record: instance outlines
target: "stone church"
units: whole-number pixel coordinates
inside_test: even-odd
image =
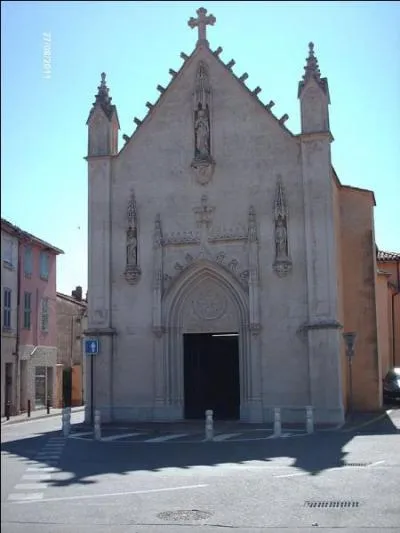
[[[354,405],[362,409],[374,409],[379,403],[374,280],[376,269],[373,221],[374,193],[342,185],[332,167],[328,80],[322,77],[312,42],[298,89],[302,132],[296,135],[285,126],[287,115],[276,117],[272,110],[274,102],[262,103],[259,86],[251,91],[246,84],[247,72],[239,77],[233,72],[234,60],[226,64],[219,58],[222,48],[211,50],[206,33],[217,20],[202,7],[188,23],[198,38],[191,56],[182,53],[183,64],[178,72],[172,71],[169,87],[157,86],[161,96],[155,104],[147,103],[148,113],[143,120],[135,119],[136,129],[131,136],[124,135],[124,147],[118,148],[119,121],[116,106],[112,103],[104,72],[88,120],[88,176],[89,220],[88,335],[99,339],[100,353],[93,357],[93,395],[88,394],[87,405],[101,410],[103,420],[171,420],[204,418],[204,410],[213,408],[215,418],[259,422],[271,421],[274,407],[281,407],[283,420],[303,420],[305,406],[313,406],[317,423],[342,423],[348,400],[348,380],[343,331],[357,331],[357,348],[353,368]],[[90,387],[91,372],[87,371],[87,391]]]

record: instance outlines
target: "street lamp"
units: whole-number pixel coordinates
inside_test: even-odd
[[[355,353],[354,349],[357,333],[355,332],[348,332],[343,334],[343,338],[345,342],[346,350],[346,355],[348,359],[349,377],[349,413],[352,414],[353,410],[353,390],[352,367],[352,361]]]

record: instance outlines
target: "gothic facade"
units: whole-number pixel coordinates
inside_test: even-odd
[[[190,390],[197,387],[198,409],[228,404],[229,397],[237,397],[237,412],[232,408],[230,415],[252,423],[271,420],[273,407],[282,407],[288,420],[302,419],[305,406],[313,406],[317,422],[342,423],[347,399],[347,370],[342,337],[343,329],[356,328],[354,308],[346,304],[346,298],[355,291],[349,286],[345,292],[347,269],[344,258],[352,246],[342,239],[350,217],[365,216],[359,231],[353,224],[353,239],[362,244],[365,270],[374,275],[373,193],[342,186],[333,169],[330,148],[328,79],[322,78],[312,43],[298,90],[301,113],[301,134],[294,134],[284,125],[288,115],[277,117],[272,113],[273,101],[265,105],[259,98],[260,87],[250,91],[245,83],[248,74],[238,77],[232,71],[234,60],[225,65],[219,57],[221,49],[211,51],[205,31],[216,19],[201,8],[188,24],[198,32],[198,41],[190,57],[182,53],[183,64],[179,72],[171,71],[172,80],[167,88],[159,86],[160,97],[143,120],[135,119],[137,128],[118,150],[119,117],[110,97],[104,73],[88,121],[89,136],[88,151],[89,233],[88,335],[100,338],[100,353],[94,361],[94,402],[105,420],[117,419],[166,420],[190,418]],[[364,367],[375,367],[373,348],[366,345]],[[236,337],[235,345],[212,344],[212,337]],[[236,351],[237,357],[221,368],[222,355]],[[369,406],[378,403],[378,392],[374,390]],[[355,309],[366,307],[360,300]],[[213,382],[213,393],[205,394]]]

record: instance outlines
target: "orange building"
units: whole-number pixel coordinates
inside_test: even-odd
[[[377,250],[377,281],[378,303],[378,324],[380,351],[382,368],[382,374],[385,375],[389,367],[400,366],[400,253],[387,252]]]

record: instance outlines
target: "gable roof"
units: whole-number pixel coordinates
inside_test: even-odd
[[[78,300],[74,298],[73,297],[57,291],[56,296],[61,299],[69,302],[75,304],[80,307],[85,308],[87,307],[87,301],[85,300]]]
[[[162,103],[166,93],[173,87],[175,81],[179,78],[198,52],[203,49],[222,66],[231,76],[260,106],[264,112],[270,116],[284,131],[292,137],[296,139],[296,135],[291,132],[283,123],[289,118],[286,113],[279,119],[270,111],[275,102],[271,101],[267,104],[264,104],[257,95],[262,91],[258,85],[254,90],[250,90],[244,82],[249,77],[246,72],[240,77],[235,74],[232,69],[235,63],[233,59],[226,64],[221,60],[219,56],[223,49],[219,47],[213,52],[207,45],[198,45],[189,56],[181,51],[180,57],[184,60],[178,71],[169,68],[169,72],[172,78],[169,83],[165,88],[160,85],[156,86],[161,94],[154,104],[147,102],[148,111],[143,119],[139,120],[136,116],[134,120],[137,126],[131,136],[124,136],[126,142],[119,152],[118,156],[125,148],[144,124],[148,121],[154,112]]]
[[[400,261],[400,253],[394,252],[390,252],[377,250],[377,260],[383,262]]]
[[[57,255],[64,254],[64,251],[39,238],[28,232],[21,229],[17,226],[13,224],[5,219],[1,218],[1,229],[7,233],[16,237],[20,241],[24,241],[31,242],[38,245],[43,248],[47,251],[51,252]]]

